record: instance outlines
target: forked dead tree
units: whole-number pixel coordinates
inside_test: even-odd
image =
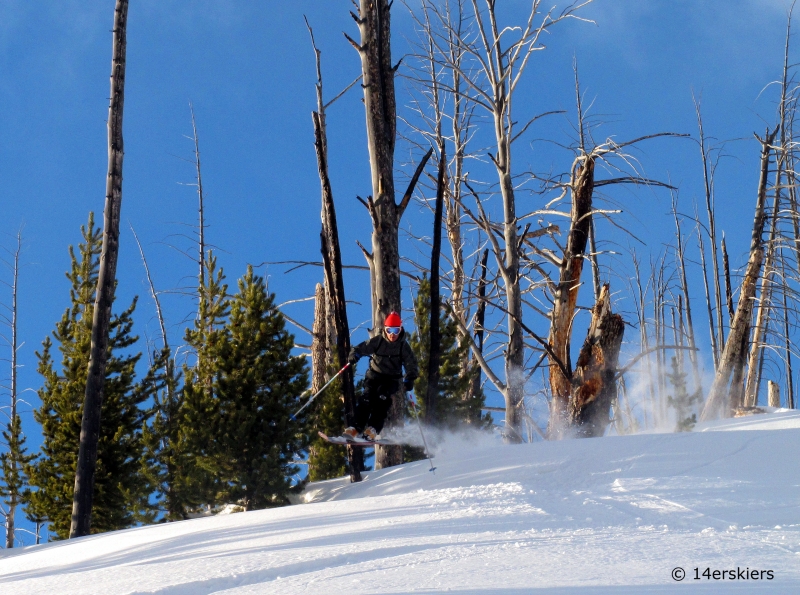
[[[773,143],[778,131],[777,127],[772,131],[767,130],[764,138],[756,137],[761,145],[760,175],[749,257],[741,286],[740,295],[726,344],[722,351],[715,377],[701,415],[700,420],[705,421],[713,418],[721,412],[726,415],[741,402],[741,392],[739,388],[743,374],[757,284],[760,276],[765,254],[763,234],[767,217],[765,207],[768,183],[770,161],[773,150]]]
[[[486,112],[493,125],[495,153],[488,153],[495,168],[503,209],[503,220],[500,226],[501,245],[495,236],[496,229],[483,210],[477,192],[472,191],[478,202],[479,216],[470,215],[483,229],[489,239],[501,280],[506,314],[507,341],[504,354],[505,382],[501,381],[478,351],[474,352],[484,371],[504,398],[506,407],[506,439],[513,441],[521,441],[522,406],[524,397],[524,379],[525,352],[520,252],[527,230],[520,235],[512,161],[512,145],[544,114],[532,118],[519,129],[512,113],[512,99],[533,54],[544,47],[539,40],[553,25],[577,16],[578,11],[592,1],[572,3],[558,14],[555,9],[543,10],[541,0],[534,0],[526,24],[522,27],[500,27],[496,0],[487,0],[482,10],[477,0],[471,0],[474,32],[461,30],[447,14],[432,3],[426,3],[427,10],[437,17],[441,32],[430,37],[440,64],[457,73],[466,90],[461,91],[442,82],[442,88],[448,92],[460,95]],[[465,338],[469,334],[462,320],[456,320]],[[450,51],[454,45],[458,52]],[[515,39],[507,39],[514,33]]]
[[[128,0],[116,0],[113,33],[113,48],[108,126],[108,168],[104,217],[104,231],[92,325],[91,349],[82,420],[79,451],[76,471],[70,539],[90,534],[94,479],[101,420],[100,418],[106,369],[110,319],[115,285],[119,243],[119,230],[122,193],[123,139],[122,131],[126,58],[126,35]]]
[[[396,105],[394,79],[399,64],[393,64],[391,54],[391,0],[360,0],[357,13],[351,13],[359,29],[360,43],[347,36],[361,58],[362,75],[372,187],[372,195],[361,202],[367,207],[373,225],[372,240],[372,251],[363,250],[369,265],[372,294],[372,312],[373,334],[381,331],[384,319],[392,311],[401,312],[400,262],[398,238],[400,221],[413,194],[415,186],[432,150],[422,159],[401,201],[396,203],[394,175],[394,156],[396,136]],[[402,464],[402,447],[377,447],[374,467],[383,468]],[[401,424],[405,407],[402,392],[395,395],[387,420],[387,426]]]
[[[317,309],[317,314],[324,314],[325,322],[315,320],[315,330],[324,327],[330,317],[333,321],[336,338],[336,345],[328,345],[328,349],[336,348],[337,362],[341,367],[346,362],[350,349],[350,334],[346,306],[343,272],[336,214],[328,168],[328,148],[325,115],[325,109],[331,103],[325,104],[323,100],[321,65],[321,54],[314,41],[313,33],[309,27],[316,58],[317,74],[317,111],[312,113],[315,136],[315,149],[321,188],[322,212],[321,250],[325,275],[325,293],[328,297],[325,309]],[[346,417],[353,417],[355,404],[354,376],[353,371],[349,366],[341,375],[341,383]],[[351,482],[361,481],[361,470],[363,466],[363,449],[348,447],[347,452]],[[325,367],[329,360],[315,358],[315,376],[320,372],[316,368]]]

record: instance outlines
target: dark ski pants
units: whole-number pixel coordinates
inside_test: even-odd
[[[399,391],[400,381],[396,378],[380,375],[372,375],[368,374],[365,378],[365,388],[363,393],[356,405],[355,412],[354,427],[360,432],[368,426],[372,426],[377,434],[381,432],[387,415],[392,404],[392,396]]]

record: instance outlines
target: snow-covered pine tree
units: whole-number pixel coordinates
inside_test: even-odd
[[[268,294],[263,278],[255,274],[249,265],[245,276],[238,281],[238,293],[231,298],[230,316],[220,353],[216,383],[219,409],[209,423],[214,432],[213,465],[221,480],[220,498],[224,501],[240,503],[245,510],[250,510],[288,504],[288,496],[301,490],[304,484],[293,479],[299,470],[293,461],[302,454],[308,444],[307,426],[301,422],[294,422],[289,418],[299,405],[299,397],[308,386],[308,375],[304,358],[293,356],[294,338],[286,329],[284,317],[274,305],[274,294]]]
[[[668,404],[674,408],[676,413],[676,432],[682,432],[691,431],[697,421],[697,414],[692,412],[694,404],[702,401],[701,388],[690,395],[687,389],[687,379],[688,375],[683,369],[681,362],[677,356],[673,356],[671,362],[672,371],[666,375],[674,390],[674,396],[668,396]]]
[[[471,396],[470,390],[471,376],[461,374],[461,361],[469,347],[466,342],[460,343],[458,328],[446,313],[442,312],[440,319],[440,328],[441,340],[439,392],[437,419],[444,427],[455,428],[468,423],[472,419],[481,419],[477,427],[490,427],[492,422],[489,414],[481,415],[481,408],[485,402],[485,397],[481,391]],[[424,397],[427,393],[427,374],[429,354],[430,296],[430,281],[424,275],[420,282],[414,305],[417,330],[409,337],[409,342],[418,360],[420,375],[414,384],[414,391],[418,398],[421,414],[424,415],[426,405]]]
[[[94,226],[94,216],[90,213],[87,225],[81,228],[83,239],[76,256],[74,249],[70,247],[71,268],[67,275],[71,283],[70,304],[52,334],[61,354],[61,369],[57,371],[52,352],[53,342],[49,336],[44,340],[42,351],[37,353],[39,373],[44,377],[44,383],[38,392],[42,405],[33,414],[42,427],[43,442],[39,456],[26,468],[33,490],[28,499],[29,518],[47,519],[49,532],[60,540],[69,537],[79,440],[90,349],[92,320],[103,232]],[[111,318],[108,356],[95,479],[92,515],[92,533],[121,529],[152,520],[152,509],[148,501],[151,488],[142,468],[144,446],[141,434],[147,412],[141,406],[150,396],[147,382],[136,383],[135,367],[141,355],[129,353],[139,337],[131,335],[136,298],[129,307]]]

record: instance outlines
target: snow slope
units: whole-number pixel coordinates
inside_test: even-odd
[[[309,504],[147,527],[14,551],[0,556],[0,594],[160,594],[164,595],[337,593],[460,593],[464,595],[542,593],[561,595],[592,593],[800,593],[800,412],[782,411],[749,418],[717,422],[686,434],[656,434],[512,446],[451,440],[440,446],[433,475],[425,461],[368,474],[363,484],[351,485],[344,479],[313,484],[304,496]],[[737,570],[773,571],[773,580],[734,580],[694,579],[695,570]],[[685,568],[686,578],[678,583],[671,576],[675,567]]]

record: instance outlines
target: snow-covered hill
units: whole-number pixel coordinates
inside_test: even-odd
[[[800,412],[780,412],[712,424],[686,434],[655,434],[515,446],[448,440],[437,453],[435,475],[424,461],[369,474],[361,485],[338,480],[311,485],[305,496],[309,504],[154,526],[13,551],[0,556],[0,594],[160,594],[164,595],[253,594],[459,593],[463,594],[574,593],[800,593]],[[687,573],[681,583],[672,579],[677,567]]]

